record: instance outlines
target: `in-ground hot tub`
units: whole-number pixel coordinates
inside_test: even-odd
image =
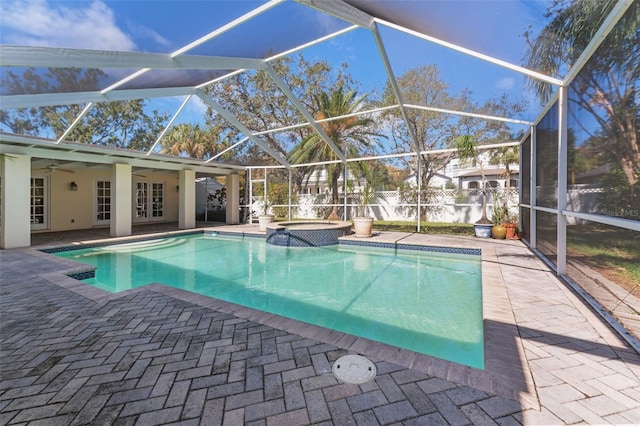
[[[352,226],[351,222],[341,221],[328,221],[311,221],[279,222],[266,225],[266,241],[270,244],[279,246],[298,247],[308,247],[332,245],[337,244],[340,237],[351,234],[352,230]]]

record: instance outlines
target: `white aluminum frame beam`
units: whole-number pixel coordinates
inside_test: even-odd
[[[615,5],[598,30],[571,68],[563,81],[563,85],[568,85],[576,76],[595,52],[604,40],[634,2],[636,0],[619,0]]]
[[[210,40],[269,10],[285,0],[271,0],[236,19],[168,55],[144,54],[133,54],[138,57],[142,56],[145,60],[168,61],[176,68],[184,58],[176,58]],[[132,64],[134,66],[144,66],[141,69],[100,91],[101,96],[111,92],[119,87],[151,70],[153,68],[146,64],[140,65]],[[193,66],[202,62],[210,62],[211,58],[193,56],[185,58],[187,62],[191,62],[189,68],[193,69]],[[236,65],[236,67],[247,68],[247,65],[259,63],[262,66],[263,61],[255,60],[242,60],[242,65]],[[229,65],[233,58],[216,58],[221,62]],[[124,59],[129,59],[130,53],[120,52]],[[73,121],[76,125],[82,117]],[[68,133],[73,129],[67,129],[64,134]],[[119,58],[119,63],[123,63],[123,58]],[[185,94],[193,94],[193,87],[190,92]],[[131,63],[127,65],[129,69],[132,65]],[[138,98],[147,98],[147,96],[142,96]],[[100,102],[98,101],[88,101],[91,102]]]
[[[299,3],[321,11],[357,25],[371,30],[373,29],[374,21],[374,17],[355,7],[340,0],[326,1],[328,0],[295,0]]]
[[[371,161],[385,159],[417,156],[418,154],[423,155],[457,152],[457,148],[442,148],[444,149],[424,150],[417,152],[410,152],[372,156],[347,159],[347,162]],[[520,141],[511,141],[509,142],[481,145],[476,148],[479,150],[485,150],[505,147],[518,146],[523,143]],[[329,160],[325,161],[321,161],[301,164],[291,164],[291,168],[316,166],[341,163],[341,160]],[[247,166],[247,169],[256,168],[283,168],[283,166]]]
[[[288,50],[269,57],[263,60],[267,63],[279,58],[299,51],[349,32],[360,27],[356,25],[338,31]],[[196,89],[204,88],[211,85],[246,71],[246,69],[239,69],[196,86]]]
[[[489,120],[507,122],[516,124],[520,124],[529,126],[532,125],[532,122],[524,120],[514,119],[503,117],[481,114],[465,112],[440,108],[430,107],[411,104],[403,104],[406,108],[423,110],[442,113],[446,114],[455,115],[465,116]]]
[[[154,143],[150,148],[147,153],[147,155],[151,155],[156,147],[161,141],[164,136],[172,126],[175,121],[179,115],[186,106],[193,96],[194,95],[188,95],[185,99],[180,106],[176,112],[172,117],[169,122],[165,127]]]
[[[374,21],[388,27],[439,45],[496,65],[512,70],[530,77],[553,85],[560,86],[563,84],[562,80],[557,79],[535,71],[486,55],[431,36],[407,28],[375,17]]]
[[[247,13],[215,30],[175,51],[171,55],[174,57],[185,53],[209,41],[218,36],[263,13],[283,2],[285,0],[272,0],[252,10]]]
[[[562,212],[567,209],[567,182],[568,178],[567,174],[568,136],[568,88],[562,85],[559,89],[558,112],[558,150],[557,154],[558,162],[557,191],[557,207],[556,218],[557,222],[556,237],[557,250],[556,257],[556,267],[558,275],[565,275],[567,270],[567,221]]]
[[[244,143],[249,140],[250,140],[249,137],[245,137],[229,147],[207,160],[204,162],[207,163],[213,161],[221,156],[227,152]]]
[[[338,157],[341,160],[346,163],[346,156],[336,145],[334,141],[330,138],[322,127],[316,121],[309,112],[304,104],[296,97],[288,86],[269,64],[264,69],[280,89],[296,108],[305,118],[323,140],[325,141]]]
[[[401,113],[410,137],[413,143],[416,152],[419,152],[421,147],[413,128],[410,124],[410,122],[404,103],[402,96],[385,48],[377,24],[374,23],[374,28],[372,28],[372,32],[387,74],[393,92],[399,104]]]
[[[261,14],[284,1],[285,0],[272,0],[263,5],[226,24],[219,28],[171,53],[169,56],[175,58],[195,48],[220,35]],[[103,93],[111,91],[133,79],[151,70],[148,68],[142,68],[136,72],[111,85],[102,91]]]
[[[72,92],[66,93],[53,93],[31,94],[4,96],[0,97],[0,103],[3,109],[12,109],[36,107],[79,104],[116,101],[124,101],[134,99],[145,99],[182,96],[195,94],[193,87],[176,87],[174,88],[134,89],[124,90],[117,90],[106,93],[102,93],[98,91]]]
[[[202,90],[196,90],[195,94],[199,97],[210,107],[218,113],[246,136],[248,137],[270,155],[278,162],[287,168],[291,165],[276,151],[258,137],[254,135],[252,131],[239,121],[235,116],[225,109]]]
[[[322,123],[326,122],[339,120],[352,117],[384,111],[390,109],[398,108],[398,105],[376,108],[369,110],[361,111],[353,113],[335,117],[330,117],[314,121],[317,123]],[[310,123],[306,122],[287,126],[253,133],[255,135],[260,135],[274,133],[310,126]]]
[[[81,112],[76,118],[73,122],[63,133],[58,139],[56,143],[60,143],[64,141],[67,136],[81,121],[91,109],[93,107],[94,103],[89,102],[84,108]]]
[[[164,69],[220,69],[224,70],[233,69],[261,69],[264,65],[264,59],[230,57],[191,55],[184,55],[176,57],[169,54],[80,49],[41,47],[5,46],[0,46],[0,56],[4,67],[24,67],[63,68],[67,67],[82,68],[130,69],[135,68]]]

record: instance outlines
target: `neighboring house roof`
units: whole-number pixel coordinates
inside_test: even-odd
[[[444,174],[438,173],[434,173],[431,178],[437,178],[448,181],[452,181],[453,178]],[[415,181],[416,177],[417,176],[413,173],[409,175],[403,180],[408,181]]]
[[[488,177],[504,177],[506,172],[506,168],[498,168],[494,169],[490,169],[484,170],[484,175]],[[479,169],[478,169],[458,175],[458,177],[482,177],[482,174]],[[518,169],[510,169],[511,175],[518,175],[519,173]]]
[[[579,180],[582,179],[590,178],[602,175],[607,173],[611,170],[611,166],[609,164],[605,164],[600,166],[578,174],[574,177]]]
[[[204,177],[202,178],[197,178],[196,181],[197,183],[201,184],[203,188],[207,187],[207,189],[210,194],[214,194],[216,190],[224,188],[224,186],[215,179],[210,177]]]

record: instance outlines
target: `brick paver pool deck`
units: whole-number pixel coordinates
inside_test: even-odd
[[[486,369],[475,369],[157,284],[112,295],[67,277],[64,272],[79,269],[79,264],[31,249],[0,250],[0,424],[59,425],[85,424],[268,425],[367,425],[390,424],[423,425],[610,424],[640,424],[640,355],[520,242],[383,232],[373,237],[376,241],[478,248],[482,249]],[[335,378],[330,367],[339,356],[358,353],[376,363],[377,378],[362,385],[344,384]],[[100,230],[86,233],[34,234],[33,245],[75,244],[102,238]],[[242,232],[255,232],[256,226],[216,228]]]

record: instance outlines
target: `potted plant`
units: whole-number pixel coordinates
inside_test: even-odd
[[[474,229],[476,237],[489,238],[491,235],[491,230],[493,226],[493,222],[487,217],[486,178],[482,163],[478,157],[477,142],[474,136],[470,135],[462,135],[455,139],[455,143],[459,158],[464,162],[475,160],[479,167],[482,179],[482,185],[481,189],[482,199],[482,214],[480,219],[474,223]]]
[[[269,196],[264,196],[263,201],[263,213],[258,216],[259,227],[259,231],[266,231],[266,225],[275,221],[275,215],[269,212],[271,206],[271,202]]]
[[[504,223],[506,230],[506,239],[519,239],[518,230],[518,214],[508,213],[505,218]]]
[[[362,189],[356,196],[355,198],[358,204],[356,211],[356,216],[352,218],[355,235],[357,237],[372,237],[373,219],[368,213],[369,205],[373,200],[377,198],[376,192],[371,185],[367,182]]]
[[[491,234],[493,238],[498,239],[506,239],[507,229],[505,225],[508,216],[508,212],[506,204],[504,201],[500,200],[497,194],[495,194],[493,207],[492,218],[493,227],[491,229]]]

